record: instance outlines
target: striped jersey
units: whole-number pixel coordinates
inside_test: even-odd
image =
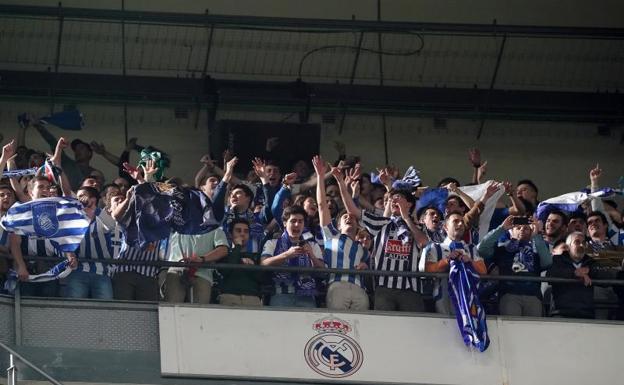
[[[411,234],[407,234],[407,238],[403,240],[399,239],[399,227],[396,222],[400,218],[379,217],[363,209],[362,214],[362,221],[366,229],[374,238],[374,247],[372,256],[375,270],[388,271],[414,272],[418,271],[418,260],[420,251]],[[421,292],[417,277],[387,276],[379,276],[376,283],[380,286],[393,289],[411,290]]]
[[[322,228],[324,243],[323,258],[326,265],[330,268],[354,269],[362,262],[369,264],[369,254],[360,243],[341,233],[331,224]],[[360,275],[352,274],[337,274],[331,273],[328,283],[339,282],[350,282],[364,288],[364,285]]]
[[[61,255],[49,239],[43,239],[31,236],[21,235],[20,247],[23,257],[57,257],[62,258]],[[46,268],[54,265],[54,262],[48,262],[26,261],[27,266],[29,273],[37,274],[42,273]]]
[[[442,243],[430,243],[423,249],[421,258],[419,264],[419,269],[423,272],[425,269],[425,262],[431,262],[436,263],[445,258],[451,253],[451,244],[452,242],[447,236]],[[437,279],[436,278],[433,293],[433,299],[437,301],[443,298],[443,293],[447,300],[448,298],[447,285],[448,284],[447,280],[443,280],[444,284],[440,286],[441,280]],[[472,258],[473,261],[477,261],[482,260],[478,253],[476,245],[470,244],[462,243],[463,251]]]
[[[308,274],[284,273],[273,273],[273,279],[276,294],[297,294],[295,280],[298,280],[300,283],[306,281],[314,281],[313,277]],[[278,246],[279,239],[270,239],[265,244],[261,256],[264,258],[279,255]],[[312,265],[310,258],[306,255],[300,255],[291,260],[284,261],[283,266],[292,266],[311,267]],[[315,258],[320,259],[322,258],[322,252],[320,246],[314,241],[308,241],[311,247]]]
[[[144,250],[137,248],[131,247],[126,244],[121,252],[114,258],[124,260],[142,262],[151,262],[161,260],[163,253],[167,248],[168,238],[162,240],[149,243]],[[135,265],[120,265],[115,266],[114,273],[129,272],[134,272],[149,277],[156,277],[160,268],[159,266]]]
[[[95,262],[96,260],[112,259],[114,255],[112,239],[116,228],[116,222],[105,210],[96,209],[95,215],[89,225],[88,230],[76,252],[77,257],[81,258],[94,260],[94,262],[80,262],[76,270],[101,275],[110,275],[111,265],[105,265],[100,262]]]

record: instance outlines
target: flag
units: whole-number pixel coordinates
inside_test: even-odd
[[[26,203],[15,203],[1,220],[0,225],[6,230],[17,234],[49,239],[54,247],[61,252],[73,252],[78,248],[88,229],[89,221],[84,212],[82,203],[73,198],[63,197],[40,198]]]
[[[397,180],[392,183],[392,187],[395,189],[399,189],[412,190],[416,189],[421,183],[420,176],[419,177],[420,171],[414,168],[414,166],[410,166],[407,170],[405,174],[402,179]]]
[[[498,191],[485,203],[484,208],[479,218],[479,226],[478,230],[479,234],[479,239],[482,239],[488,233],[490,222],[499,199],[504,194],[504,188],[500,187]],[[494,181],[488,181],[479,185],[467,186],[462,186],[458,188],[476,202],[480,200],[484,195],[489,184]]]
[[[214,216],[211,201],[199,190],[184,188],[165,183],[157,182],[153,183],[144,183],[136,186],[128,209],[120,221],[126,242],[132,247],[143,249],[152,242],[167,238],[172,230],[182,234],[202,234],[216,229],[220,224]]]
[[[24,176],[36,175],[39,170],[38,166],[33,168],[26,169],[12,170],[8,170],[3,172],[2,175],[3,178],[18,178]]]
[[[84,126],[84,122],[83,115],[77,110],[74,109],[70,110],[63,111],[46,116],[39,119],[40,122],[46,124],[51,124],[63,129],[70,130],[81,130]]]
[[[572,192],[548,199],[539,203],[537,210],[537,218],[544,222],[547,218],[550,211],[557,209],[569,213],[575,212],[579,209],[580,205],[589,200],[609,197],[616,194],[615,190],[609,188],[605,188],[593,193],[588,193],[580,191],[578,192]]]
[[[479,300],[478,293],[479,275],[474,270],[471,265],[459,260],[451,260],[450,265],[448,284],[449,296],[454,307],[459,330],[464,342],[468,346],[474,346],[481,352],[485,351],[488,347],[490,342],[487,330],[486,318],[485,311]]]
[[[69,265],[69,261],[65,260],[51,268],[51,269],[41,274],[33,275],[29,275],[27,282],[31,282],[35,283],[46,282],[61,279],[67,277],[72,272],[72,268]],[[7,279],[4,284],[4,290],[13,295],[17,284],[18,276],[14,269],[9,270]]]

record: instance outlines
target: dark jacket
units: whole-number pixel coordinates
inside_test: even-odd
[[[594,291],[593,286],[584,286],[582,282],[574,273],[577,268],[567,251],[561,255],[554,256],[552,265],[547,271],[547,276],[551,277],[564,278],[579,279],[579,283],[552,283],[552,289],[553,297],[556,310],[561,316],[575,318],[595,318],[594,301]],[[580,267],[589,267],[589,278],[599,278],[596,263],[591,257],[586,255],[579,261]]]

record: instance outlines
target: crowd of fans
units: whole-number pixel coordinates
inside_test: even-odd
[[[352,273],[356,270],[447,272],[451,260],[462,260],[480,274],[535,277],[542,275],[575,279],[579,282],[547,284],[523,280],[482,281],[480,294],[489,314],[591,318],[622,318],[623,286],[593,287],[592,279],[621,279],[621,267],[595,257],[597,252],[617,250],[623,241],[622,215],[613,201],[592,200],[574,212],[550,210],[542,222],[534,216],[538,201],[538,187],[529,179],[520,180],[515,186],[506,181],[484,182],[487,164],[475,148],[468,153],[469,165],[475,170],[470,185],[489,183],[477,200],[465,193],[457,180],[448,176],[435,187],[448,190],[442,205],[422,203],[426,191],[413,169],[409,178],[401,178],[397,169],[385,166],[370,174],[362,172],[358,159],[342,155],[331,164],[317,156],[310,161],[298,160],[290,173],[278,167],[279,154],[261,154],[265,159],[256,158],[245,176],[235,174],[239,158],[226,152],[222,164],[204,155],[192,186],[167,173],[168,156],[156,148],[139,146],[132,138],[121,155],[111,154],[102,143],[58,140],[42,124],[21,127],[18,139],[3,146],[0,169],[21,170],[44,165],[45,153],[28,149],[24,142],[26,129],[38,131],[55,152],[48,158],[59,179],[39,174],[5,177],[0,183],[0,214],[4,215],[14,203],[56,196],[73,196],[81,202],[91,225],[75,253],[60,253],[49,240],[13,234],[3,229],[0,241],[0,279],[5,279],[10,268],[17,272],[21,294],[31,296],[208,303],[227,305],[313,307],[348,310],[429,311],[452,314],[446,280],[387,275],[373,277]],[[128,213],[137,211],[138,199],[136,192],[141,184],[152,184],[154,195],[173,187],[196,194],[207,207],[203,215],[218,224],[195,232],[170,232],[160,239],[137,246],[125,243]],[[55,262],[30,261],[28,257],[67,257],[73,270],[66,278],[40,283],[27,282],[29,276],[48,270]],[[198,262],[273,266],[314,267],[316,272],[293,273],[204,268]],[[107,184],[103,173],[89,165],[95,152],[120,169],[118,175]],[[193,266],[161,268],[153,264],[108,264],[101,261],[116,259],[139,262],[170,261],[194,262]],[[478,235],[480,219],[487,204],[496,205],[486,234]],[[602,170],[597,166],[589,172],[591,190],[598,190]],[[137,151],[142,162],[136,167],[129,164],[130,151]],[[324,268],[351,269],[349,273],[323,273]],[[73,158],[64,153],[71,146]],[[608,303],[611,309],[596,305]]]

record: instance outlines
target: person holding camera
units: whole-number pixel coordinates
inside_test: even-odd
[[[545,242],[540,233],[539,223],[526,217],[520,217],[508,216],[500,226],[488,233],[478,245],[478,252],[483,257],[487,264],[494,263],[498,268],[501,275],[512,275],[539,276],[542,271],[547,269],[552,264],[552,256]],[[542,317],[542,296],[540,282],[518,281],[501,281],[499,285],[499,311],[501,315]],[[501,240],[501,236],[506,232],[510,232],[510,239]]]

